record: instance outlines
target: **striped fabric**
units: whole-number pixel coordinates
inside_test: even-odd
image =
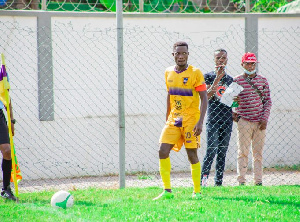
[[[239,106],[236,110],[239,115],[244,119],[253,122],[268,121],[272,104],[270,95],[270,91],[268,82],[266,78],[260,75],[256,75],[255,77],[251,79],[251,83],[252,83],[262,92],[264,103],[262,101],[259,95],[245,79],[243,74],[242,74],[234,78],[234,82],[242,86],[245,89],[239,94],[240,100]]]

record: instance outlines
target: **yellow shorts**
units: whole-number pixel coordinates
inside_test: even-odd
[[[162,143],[173,144],[175,145],[172,149],[177,152],[180,151],[181,148],[184,143],[186,149],[187,148],[199,148],[200,146],[200,136],[196,136],[192,135],[194,134],[193,130],[195,126],[196,125],[193,125],[185,127],[178,127],[170,125],[165,125],[165,126],[162,131],[159,142]]]

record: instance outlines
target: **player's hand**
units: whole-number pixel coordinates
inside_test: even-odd
[[[192,135],[196,136],[199,136],[201,134],[202,130],[203,124],[197,123],[193,130],[194,134]]]
[[[259,129],[261,130],[265,130],[267,126],[267,121],[260,121],[259,124]]]

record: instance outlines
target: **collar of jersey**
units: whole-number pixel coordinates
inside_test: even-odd
[[[185,69],[181,71],[177,71],[176,68],[176,64],[174,67],[174,71],[178,74],[179,74],[187,70],[189,66],[188,63],[186,68],[187,69]]]

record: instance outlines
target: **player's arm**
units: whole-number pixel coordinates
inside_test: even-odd
[[[199,91],[199,95],[201,100],[200,113],[200,117],[198,122],[195,127],[194,134],[195,136],[199,136],[200,135],[202,131],[204,118],[206,114],[207,108],[208,97],[207,96],[207,92],[206,90],[204,91]]]
[[[204,118],[206,114],[207,108],[208,99],[207,94],[206,86],[205,84],[201,84],[203,85],[197,87],[196,90],[198,91],[200,98],[201,102],[200,111],[200,116],[199,120],[194,128],[194,134],[195,136],[199,136],[201,134],[203,126]]]
[[[207,85],[207,93],[208,101],[216,92],[216,90],[214,85]]]
[[[14,120],[13,113],[12,104],[11,99],[9,104],[10,108],[10,116],[11,120]],[[14,123],[11,123],[12,134],[14,137]]]
[[[168,118],[168,117],[170,113],[170,95],[168,91],[167,100],[167,106],[166,119],[167,122]]]
[[[167,104],[166,117],[166,121],[168,120],[168,116],[169,116],[171,110],[170,103],[170,95],[169,90],[168,79],[168,75],[169,73],[166,69],[165,74],[165,80],[167,92],[168,92],[167,97]]]
[[[259,129],[261,130],[265,130],[267,127],[268,119],[269,117],[272,104],[270,93],[270,89],[267,80],[263,91],[264,97],[265,98],[264,101],[263,108],[264,112],[261,122],[260,120],[260,124]]]

